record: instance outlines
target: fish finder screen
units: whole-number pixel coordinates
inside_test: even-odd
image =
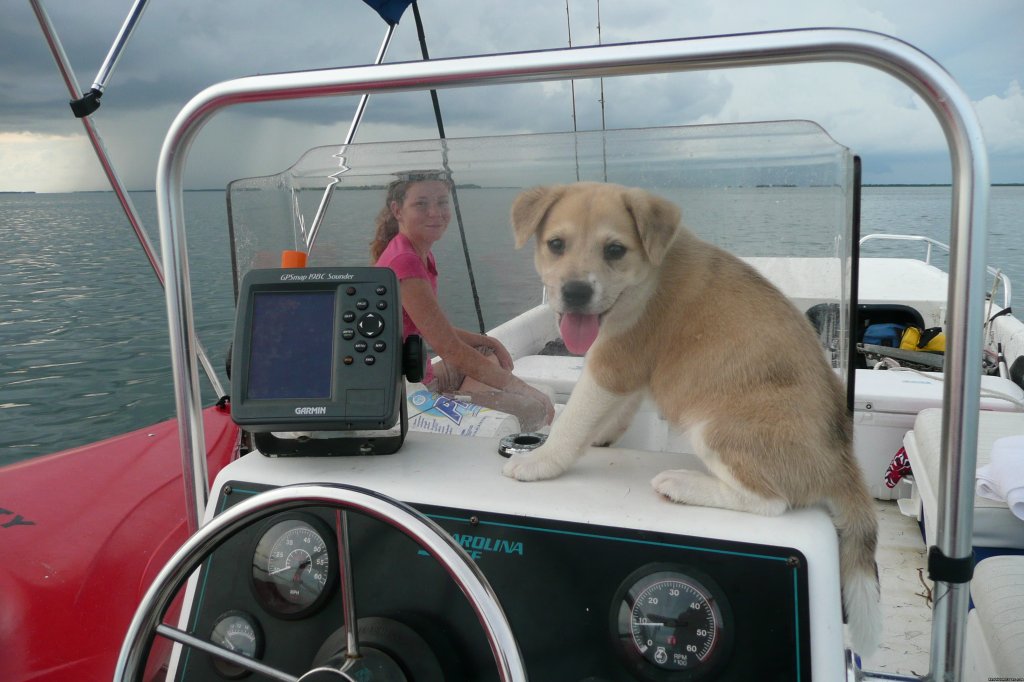
[[[323,399],[331,397],[331,388],[333,359],[335,291],[307,292],[300,293],[282,292],[257,292],[253,297],[250,362],[247,392],[248,399]]]

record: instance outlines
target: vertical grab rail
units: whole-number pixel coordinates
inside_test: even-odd
[[[183,462],[186,472],[205,456],[199,394],[196,389],[195,340],[181,192],[187,152],[202,127],[218,110],[241,103],[440,88],[816,62],[847,62],[872,67],[901,80],[926,102],[941,125],[951,154],[953,186],[948,322],[942,449],[945,465],[940,479],[937,551],[949,559],[967,561],[971,554],[980,374],[975,364],[982,351],[985,233],[989,181],[987,156],[979,122],[965,93],[939,64],[909,44],[878,33],[847,29],[805,29],[799,30],[588,47],[255,76],[213,85],[195,96],[177,116],[165,138],[158,167],[157,194],[164,269],[171,281],[166,290],[170,339]],[[968,595],[967,583],[936,580],[930,680],[954,680],[961,672]],[[188,501],[190,514],[196,520],[206,501],[204,496]]]

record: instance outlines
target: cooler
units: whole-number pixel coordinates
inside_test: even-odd
[[[935,372],[919,372],[908,370],[866,370],[855,370],[854,439],[855,453],[872,495],[878,499],[893,499],[911,496],[911,485],[903,480],[893,489],[886,488],[884,476],[893,457],[902,446],[905,434],[912,428],[918,413],[925,409],[942,407],[943,374]],[[1024,391],[1010,380],[995,376],[982,376],[981,407],[983,411],[1015,412],[1020,410],[1020,401],[1024,401]]]

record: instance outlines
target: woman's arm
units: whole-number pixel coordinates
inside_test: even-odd
[[[403,307],[422,334],[425,340],[443,360],[473,379],[498,389],[505,389],[519,380],[511,374],[511,359],[506,349],[493,339],[461,330],[452,325],[447,318],[429,284],[425,279],[409,278],[400,281],[401,296]],[[501,366],[495,364],[476,351],[471,343],[475,345],[488,345],[494,348]],[[490,341],[500,346],[509,366],[506,367],[497,348]]]
[[[536,400],[544,407],[546,423],[550,424],[554,416],[554,406],[547,396],[511,373],[512,361],[507,349],[495,339],[456,328],[448,320],[427,281],[419,278],[410,278],[399,281],[403,307],[422,334],[424,339],[444,361],[469,377],[488,386]],[[474,345],[486,345],[494,349],[501,365],[497,365],[475,350]]]
[[[459,328],[455,328],[456,333],[463,342],[471,347],[487,347],[493,350],[495,356],[502,368],[511,371],[514,366],[511,355],[505,347],[498,339]]]

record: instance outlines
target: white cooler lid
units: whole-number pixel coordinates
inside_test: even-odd
[[[855,410],[864,410],[915,415],[926,408],[942,408],[943,374],[936,372],[916,372],[904,370],[883,370],[857,369],[855,381]],[[988,395],[992,393],[1006,396],[1017,401],[1024,401],[1024,390],[1008,379],[995,376],[981,376],[981,410],[1020,411],[1020,406],[1011,401]]]

